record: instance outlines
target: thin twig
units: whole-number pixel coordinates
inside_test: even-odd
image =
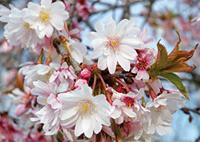
[[[92,87],[93,92],[93,94],[96,86],[97,78],[97,77],[98,76],[94,75],[94,79]]]
[[[123,89],[126,89],[127,92],[130,92],[130,90],[126,85],[126,84],[119,79],[116,78],[115,80],[121,85],[125,88]]]

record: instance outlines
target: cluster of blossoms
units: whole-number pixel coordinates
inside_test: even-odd
[[[21,92],[15,90],[12,92],[18,95],[21,101],[17,108],[16,112],[18,116],[27,115],[37,129],[40,125],[45,135],[62,135],[61,140],[76,142],[80,140],[89,141],[99,141],[112,142],[112,140],[138,142],[143,141],[150,142],[152,137],[156,135],[163,135],[168,133],[171,129],[172,114],[184,105],[185,97],[181,92],[174,90],[168,90],[164,88],[158,77],[154,77],[151,68],[155,68],[156,58],[160,53],[153,50],[149,46],[145,41],[144,34],[134,23],[134,21],[125,19],[117,23],[111,18],[104,22],[98,22],[95,26],[95,31],[90,33],[88,37],[90,39],[92,51],[88,54],[84,45],[77,39],[70,36],[67,23],[69,16],[66,5],[60,1],[52,2],[52,0],[41,0],[41,5],[30,2],[26,8],[20,10],[12,6],[10,10],[1,6],[1,21],[6,22],[4,35],[10,45],[13,46],[30,47],[39,54],[37,62],[32,63],[28,63],[21,68],[18,73],[21,78]]]

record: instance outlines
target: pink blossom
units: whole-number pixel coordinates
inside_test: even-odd
[[[149,84],[153,90],[156,94],[160,93],[162,86],[161,82],[158,78],[157,80],[151,80],[150,79]]]
[[[150,51],[146,50],[138,50],[138,55],[137,60],[132,70],[133,71],[131,72],[136,74],[136,77],[134,77],[138,80],[147,80],[149,79],[149,75],[147,70],[148,70],[152,63],[154,58],[152,51],[148,50]]]
[[[21,90],[17,88],[13,90],[13,94],[17,95],[17,101],[18,105],[16,107],[15,114],[18,116],[22,115],[27,112],[31,108],[34,98],[31,94],[30,91],[30,89],[26,87],[24,87],[24,91],[21,91]]]
[[[132,92],[130,92],[127,94],[119,93],[114,90],[112,90],[113,92],[112,98],[113,100],[112,105],[114,109],[111,115],[112,118],[116,120],[114,121],[118,124],[121,124],[128,119],[132,119],[137,117],[136,116],[135,109],[138,109],[137,100],[138,96]]]
[[[87,20],[87,19],[89,15],[91,11],[92,13],[92,10],[90,6],[89,5],[87,0],[78,0],[78,2],[76,6],[76,9],[78,14],[83,20]]]
[[[55,69],[55,70],[51,76],[50,75],[49,82],[53,82],[56,81],[61,82],[65,80],[67,80],[71,82],[72,83],[77,77],[74,70],[72,66],[68,66],[66,62],[65,61],[62,65],[54,63],[51,63],[50,66]]]

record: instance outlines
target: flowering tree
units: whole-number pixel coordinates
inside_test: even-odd
[[[196,14],[200,6],[198,1],[182,1],[182,5],[190,7],[196,6],[193,11],[184,17],[181,13],[167,10],[156,12],[153,7],[157,1],[135,0],[115,1],[110,3],[99,0],[95,1],[79,0],[41,0],[41,3],[27,2],[25,8],[20,9],[12,5],[8,7],[0,5],[0,21],[4,23],[4,38],[1,42],[2,47],[0,48],[2,68],[5,70],[2,83],[0,100],[4,106],[0,112],[0,140],[7,142],[17,141],[32,142],[38,141],[59,142],[76,142],[80,141],[97,142],[153,142],[155,137],[162,136],[170,132],[173,114],[180,108],[192,119],[191,112],[200,114],[199,109],[195,109],[184,107],[185,101],[190,99],[187,89],[191,86],[185,86],[182,81],[192,81],[197,87],[200,81],[198,71],[193,69],[199,65],[199,48],[196,44],[200,38],[196,31],[200,29],[199,23],[200,19]],[[106,15],[109,11],[113,11],[113,16],[107,16],[104,21],[100,19],[95,23],[91,21],[100,14]],[[131,7],[141,3],[144,7],[138,14],[132,14]],[[131,19],[132,15],[142,17],[142,28],[138,26],[136,20]],[[161,33],[168,42],[165,46],[162,40],[158,40],[155,35],[159,38],[161,28]],[[167,86],[166,81],[173,86],[171,90]],[[84,45],[84,40],[89,40],[88,46]],[[85,30],[87,34],[82,36],[84,28],[91,31]],[[168,52],[169,46],[173,47],[172,51]],[[119,22],[113,18],[118,15]],[[188,62],[191,57],[193,62]],[[97,8],[101,5],[103,9]],[[116,11],[121,8],[121,12]],[[157,44],[152,41],[157,40]],[[192,79],[187,77],[191,75]]]

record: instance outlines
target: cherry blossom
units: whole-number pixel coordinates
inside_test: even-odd
[[[112,106],[114,106],[114,110],[112,114],[111,113],[111,117],[115,119],[117,121],[115,122],[119,124],[123,123],[123,121],[127,118],[134,118],[136,117],[136,113],[134,112],[137,106],[136,94],[132,93],[131,92],[127,94],[119,93],[115,91],[113,91],[113,97],[112,95],[113,99]]]
[[[169,93],[164,92],[156,98],[153,102],[149,102],[147,105],[147,108],[150,109],[151,123],[151,125],[149,129],[149,134],[152,134],[156,132],[160,135],[163,135],[170,132],[168,131],[171,131],[171,129],[172,113],[173,113],[179,108],[181,108],[184,104],[184,98],[179,92],[175,92]]]
[[[111,18],[105,23],[100,22],[96,23],[95,28],[96,32],[91,32],[91,45],[94,49],[94,52],[92,53],[93,58],[98,58],[98,66],[101,70],[105,70],[107,68],[112,75],[115,71],[118,63],[125,71],[129,71],[130,69],[130,62],[136,60],[137,55],[136,48],[140,48],[140,47],[143,43],[142,39],[139,38],[140,30],[137,26],[134,25],[133,21],[132,21],[125,19],[119,22],[118,24]]]
[[[58,97],[59,101],[61,102],[63,107],[62,110],[61,114],[61,118],[64,122],[63,126],[68,126],[70,127],[75,126],[75,136],[79,136],[83,133],[86,137],[91,138],[93,134],[93,133],[98,134],[101,130],[103,125],[108,126],[110,126],[110,123],[109,116],[111,112],[111,107],[107,101],[104,95],[100,95],[96,96],[97,97],[92,96],[92,90],[89,86],[85,85],[82,86],[82,87],[70,92],[59,94]]]
[[[38,96],[37,98],[37,102],[41,105],[43,106],[43,107],[34,113],[36,117],[31,119],[33,120],[31,121],[40,121],[38,122],[44,124],[43,127],[44,130],[46,135],[51,135],[57,133],[57,132],[59,129],[60,123],[60,119],[59,117],[62,105],[61,104],[57,99],[57,93],[60,93],[58,92],[63,91],[63,88],[61,88],[56,84],[55,83],[47,84],[43,82],[39,81],[35,82],[34,83],[34,87],[31,92],[33,93],[31,94]]]
[[[24,18],[25,10],[26,9],[20,10],[18,9],[12,6],[11,5],[11,9],[12,10],[3,8],[6,10],[2,10],[2,14],[0,14],[0,16],[2,15],[1,19],[0,20],[7,23],[5,27],[4,35],[8,41],[10,45],[14,46],[19,45],[23,47],[34,47],[38,44],[42,42],[38,37],[34,29],[31,28],[30,24],[25,21],[25,16]],[[5,13],[7,13],[5,18],[4,15]]]
[[[40,80],[43,81],[48,81],[50,76],[49,75],[50,71],[51,73],[51,67],[47,65],[41,64],[36,64],[38,65],[29,64],[31,65],[27,65],[22,68],[21,68],[20,72],[25,76],[25,83],[30,86],[32,86],[34,81]]]
[[[132,73],[136,73],[137,74],[135,78],[138,80],[145,79],[143,80],[148,80],[149,78],[148,70],[152,63],[153,63],[154,55],[152,51],[147,49],[143,49],[145,50],[138,50],[139,53],[138,54],[137,60],[134,67],[131,71]]]
[[[53,34],[54,28],[57,30],[62,30],[64,27],[64,21],[68,19],[69,15],[67,11],[65,9],[65,5],[61,2],[53,2],[52,4],[52,0],[41,0],[41,5],[39,5],[35,3],[30,2],[28,5],[28,7],[25,11],[25,20],[29,23],[31,27],[35,29],[37,34],[40,37],[38,38],[42,38],[45,36],[49,37]]]

